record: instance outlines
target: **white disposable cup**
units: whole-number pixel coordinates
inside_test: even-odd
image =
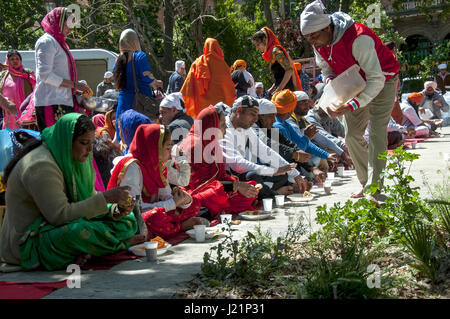
[[[221,223],[223,224],[226,229],[229,229],[232,219],[232,215],[230,214],[224,214],[220,215],[221,219]]]
[[[288,217],[288,225],[293,225],[295,220],[295,215],[293,214],[289,214]]]
[[[450,161],[450,153],[445,153],[443,154],[444,160],[445,161]]]
[[[325,182],[324,185],[324,190],[326,194],[330,194],[331,192],[331,182]]]
[[[284,204],[285,196],[283,195],[276,195],[275,197],[275,201],[277,206],[284,206]]]
[[[194,225],[194,228],[193,226],[195,233],[196,241],[199,242],[203,242],[205,241],[205,237],[206,227],[205,225]]]
[[[331,180],[335,178],[335,173],[333,172],[328,172],[327,175],[327,179],[330,179]]]
[[[264,200],[263,198],[263,203],[264,211],[270,211],[268,212],[272,211],[272,205],[273,199],[271,198],[265,198]]]
[[[344,176],[344,166],[338,166],[338,175],[340,176]]]
[[[412,149],[415,149],[416,147],[416,143],[414,142],[411,143]]]
[[[158,242],[146,242],[145,245],[145,249],[147,260],[147,261],[151,262],[155,262],[157,259],[157,252]]]

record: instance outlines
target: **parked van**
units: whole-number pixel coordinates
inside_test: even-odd
[[[107,71],[112,71],[115,62],[118,57],[117,53],[102,49],[75,49],[70,50],[75,60],[77,68],[77,74],[78,80],[86,80],[88,84],[93,90],[95,95],[97,85],[103,80],[104,73]],[[36,71],[35,50],[23,51],[18,50],[22,57],[22,62],[24,67]],[[0,51],[0,60],[3,64],[6,58],[7,51]]]

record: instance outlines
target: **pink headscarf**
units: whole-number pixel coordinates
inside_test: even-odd
[[[96,129],[101,128],[103,128],[105,125],[105,115],[103,114],[96,114],[92,119],[94,126],[95,124]]]
[[[44,31],[54,37],[64,50],[66,53],[69,60],[69,72],[72,81],[77,81],[77,75],[75,61],[66,42],[64,34],[62,33],[64,20],[68,10],[64,7],[56,7],[45,16],[41,22],[41,27],[42,25]]]
[[[8,57],[6,56],[5,60],[5,64],[6,66],[7,64],[9,73],[12,75],[26,79],[28,79],[33,88],[34,88],[36,84],[36,80],[34,72],[28,73],[24,72],[23,67],[22,60],[20,56],[20,65],[18,69],[16,69],[12,68],[9,64]]]

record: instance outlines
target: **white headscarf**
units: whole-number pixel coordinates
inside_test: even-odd
[[[433,81],[428,81],[424,83],[424,88],[425,90],[430,86],[434,88],[432,89],[436,89],[437,87],[437,83]]]
[[[277,110],[275,105],[269,100],[265,99],[258,99],[259,107],[259,115],[270,114],[277,114]]]
[[[330,15],[324,13],[325,8],[320,0],[316,0],[311,3],[305,8],[301,14],[300,21],[300,26],[302,34],[305,35],[313,33],[323,29],[331,24]]]
[[[175,62],[175,69],[178,73],[180,71],[182,67],[185,67],[185,62],[181,60],[179,60]]]
[[[161,100],[160,106],[166,108],[171,108],[175,107],[178,110],[183,110],[180,99],[182,99],[181,95],[182,94],[178,92],[167,95],[162,101]]]
[[[308,100],[309,98],[308,94],[306,92],[302,91],[294,91],[294,92],[297,97],[297,101]]]

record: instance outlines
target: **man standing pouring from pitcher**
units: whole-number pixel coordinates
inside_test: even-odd
[[[345,116],[346,142],[357,172],[357,176],[362,186],[361,191],[351,194],[352,199],[364,196],[364,190],[373,182],[382,182],[379,176],[385,166],[385,161],[378,159],[378,154],[387,150],[387,127],[395,98],[397,81],[400,65],[395,56],[372,30],[363,24],[355,22],[348,14],[341,12],[330,14],[324,14],[325,8],[320,0],[316,0],[307,6],[301,14],[300,26],[302,34],[313,45],[317,64],[321,68],[324,81],[326,83],[343,72],[356,63],[360,68],[360,73],[366,82],[364,90],[335,111],[328,107],[328,113],[333,118],[341,115]],[[363,136],[369,121],[370,121],[370,143],[367,150]],[[377,203],[378,194],[368,195],[369,199]]]

